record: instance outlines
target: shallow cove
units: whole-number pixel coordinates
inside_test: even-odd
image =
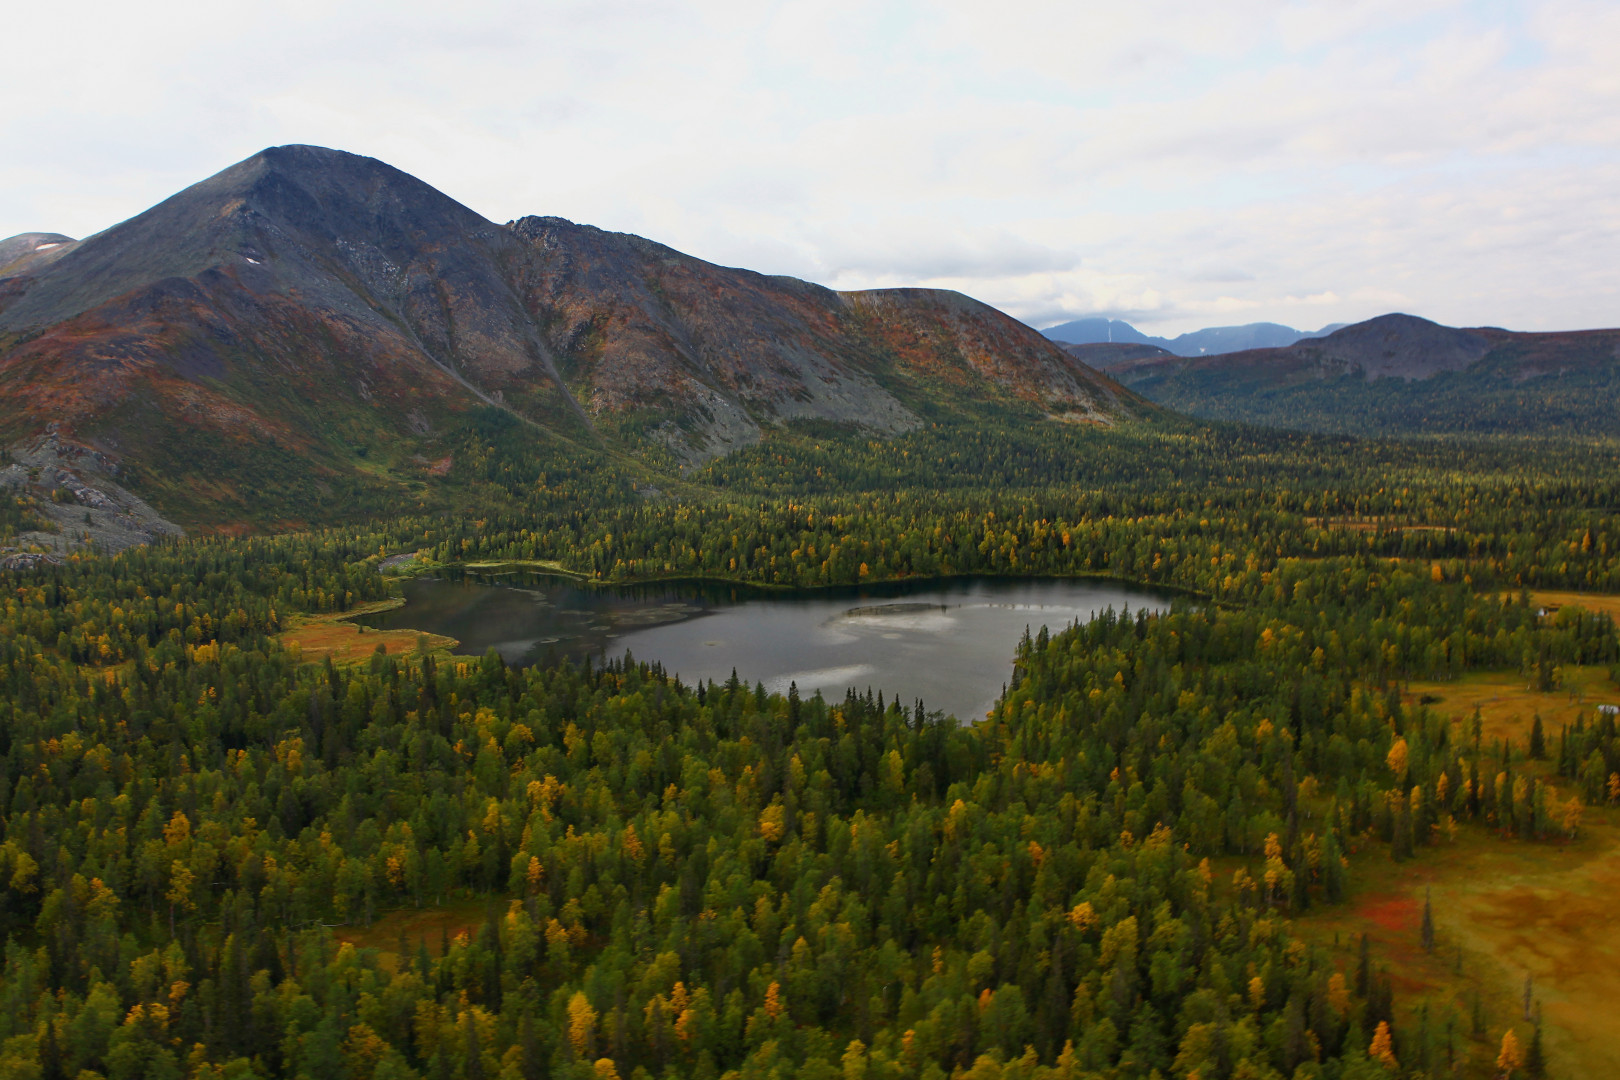
[[[640,661],[656,661],[688,683],[701,679],[726,680],[735,669],[742,678],[784,693],[792,682],[806,698],[818,690],[830,699],[842,698],[847,688],[878,690],[909,705],[916,700],[966,719],[983,717],[1011,675],[1011,657],[1026,626],[1033,635],[1044,625],[1055,631],[1108,610],[1167,609],[1167,596],[1110,582],[1069,579],[958,578],[812,590],[767,590],[700,582],[671,582],[609,587],[588,586],[563,577],[523,571],[457,574],[404,582],[405,606],[355,619],[359,624],[386,629],[413,629],[457,638],[463,655],[482,655],[493,647],[511,664],[528,664],[560,657],[621,657],[628,650]]]

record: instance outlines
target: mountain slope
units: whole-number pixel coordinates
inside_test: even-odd
[[[59,257],[78,243],[64,234],[48,233],[26,233],[0,240],[0,276],[18,273]]]
[[[1069,355],[1095,369],[1102,370],[1110,366],[1124,364],[1129,361],[1147,361],[1170,358],[1176,355],[1159,346],[1145,343],[1125,342],[1100,342],[1096,343],[1065,343],[1060,346]]]
[[[1392,314],[1343,328],[1328,336],[1282,348],[1253,350],[1212,357],[1136,357],[1101,365],[1108,373],[1156,402],[1203,418],[1238,420],[1317,431],[1370,435],[1450,432],[1620,434],[1620,330],[1522,334],[1495,328],[1455,329],[1408,315]]]
[[[131,483],[182,524],[318,520],[369,505],[360,492],[419,502],[446,469],[447,434],[490,406],[516,415],[539,447],[627,450],[664,465],[688,465],[755,441],[773,424],[798,419],[829,420],[881,435],[903,431],[930,417],[1013,408],[1068,420],[1112,422],[1144,404],[1022,324],[966,297],[921,289],[842,294],[808,283],[714,266],[649,241],[537,216],[499,226],[405,173],[368,158],[312,146],[268,149],[83,242],[25,237],[6,242],[20,252],[0,274],[0,377],[11,391],[0,404],[0,443],[18,445],[55,423],[62,436],[121,462]]]

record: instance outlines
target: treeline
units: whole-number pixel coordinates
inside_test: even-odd
[[[1287,560],[1352,554],[1434,562],[1478,588],[1620,589],[1620,523],[1606,510],[1620,499],[1620,459],[1608,443],[1383,443],[1238,429],[1161,426],[1098,431],[1048,423],[999,427],[933,425],[890,442],[793,430],[712,463],[691,478],[705,483],[677,500],[660,491],[626,496],[624,475],[532,461],[521,465],[490,451],[469,464],[465,479],[485,491],[491,510],[474,518],[403,520],[389,530],[389,544],[424,550],[435,560],[560,558],[570,568],[604,580],[703,575],[798,587],[978,572],[1020,574],[1097,573],[1170,586],[1247,603],[1261,576]]]
[[[76,556],[44,569],[0,573],[5,617],[0,627],[0,651],[45,649],[64,663],[115,664],[135,659],[166,641],[178,645],[259,643],[282,628],[282,616],[294,612],[343,612],[355,604],[387,595],[387,585],[364,560],[368,552],[355,538],[329,535],[240,540],[206,539],[139,547],[110,558]]]

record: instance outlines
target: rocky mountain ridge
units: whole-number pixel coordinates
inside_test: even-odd
[[[376,160],[313,146],[268,149],[83,242],[37,234],[4,242],[13,258],[0,273],[0,377],[14,390],[0,404],[0,444],[22,445],[50,426],[147,476],[191,468],[200,453],[215,458],[210,481],[241,503],[255,468],[305,468],[315,475],[369,476],[380,461],[441,460],[434,435],[470,409],[493,405],[552,435],[687,466],[757,441],[770,426],[795,420],[828,421],[887,436],[934,416],[1000,404],[1071,422],[1112,423],[1144,408],[1141,401],[1016,320],[962,295],[928,290],[839,293],[813,284],[712,265],[645,239],[540,216],[497,225],[409,175]]]

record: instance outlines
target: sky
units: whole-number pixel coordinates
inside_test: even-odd
[[[141,3],[14,4],[0,74],[0,237],[31,230],[87,236],[269,145],[307,142],[374,156],[413,174],[495,221],[546,213],[649,237],[705,259],[852,289],[910,284],[960,289],[1037,326],[1104,314],[1159,334],[1263,320],[1309,329],[1401,310],[1447,323],[1533,330],[1620,326],[1620,3],[1411,0],[1093,2],[816,0],[810,3],[504,2],[151,0]]]

